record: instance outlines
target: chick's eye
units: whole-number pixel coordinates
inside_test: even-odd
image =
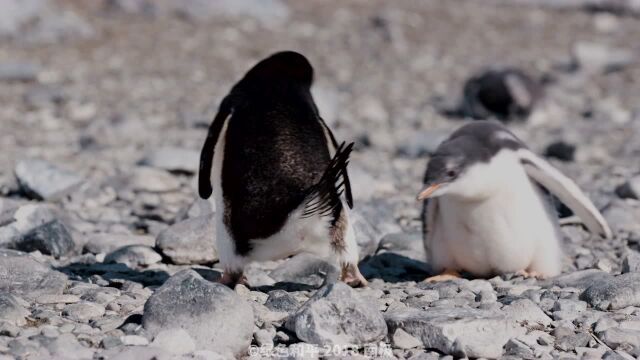
[[[448,170],[446,174],[448,176],[446,177],[452,178],[456,176],[457,174],[455,170]]]

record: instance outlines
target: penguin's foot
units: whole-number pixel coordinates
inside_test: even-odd
[[[341,273],[340,280],[352,287],[363,287],[368,285],[368,282],[360,272],[356,264],[343,264]]]
[[[424,282],[432,283],[437,282],[441,282],[445,281],[458,279],[461,278],[461,274],[456,270],[450,269],[445,269],[441,274],[434,276],[429,277],[424,280]]]
[[[525,278],[532,278],[539,279],[543,279],[546,277],[545,276],[535,271],[524,270],[520,270],[515,273],[517,276],[521,276]]]
[[[233,289],[235,285],[240,284],[244,285],[248,287],[247,278],[243,274],[243,272],[224,271],[223,276],[217,281],[220,283],[229,287]]]

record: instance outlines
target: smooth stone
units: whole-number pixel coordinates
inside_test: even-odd
[[[155,337],[151,345],[164,350],[169,353],[176,355],[183,355],[194,352],[196,349],[196,344],[187,331],[180,329],[167,329],[159,332]]]
[[[96,233],[88,236],[83,250],[95,254],[106,253],[110,253],[118,249],[126,246],[137,245],[148,246],[152,247],[155,246],[155,240],[153,237],[146,235],[122,234]]]
[[[131,186],[134,191],[142,192],[161,193],[175,191],[180,188],[180,182],[177,178],[165,171],[149,167],[136,167],[132,173],[129,181]]]
[[[130,245],[118,249],[106,256],[104,260],[105,263],[121,263],[133,268],[142,266],[145,267],[159,262],[162,260],[162,256],[156,252],[151,247],[140,245]]]
[[[156,245],[159,250],[175,264],[205,264],[215,262],[218,258],[217,252],[215,246],[215,222],[212,215],[205,215],[205,216],[187,219],[171,226],[159,234],[156,240]]]
[[[199,168],[199,163],[200,153],[199,151],[175,147],[161,147],[149,151],[146,155],[140,162],[141,165],[145,165],[173,172],[182,172],[190,174],[196,173]]]
[[[41,159],[29,159],[19,161],[16,165],[15,170],[15,174],[21,187],[25,193],[37,199],[53,200],[58,199],[67,194],[80,185],[84,180],[82,176],[62,168],[57,165]]]

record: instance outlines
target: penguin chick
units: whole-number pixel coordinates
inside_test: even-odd
[[[589,230],[607,238],[612,236],[611,230],[598,210],[578,186],[543,159],[532,152],[513,134],[501,124],[487,121],[477,121],[461,127],[439,146],[429,162],[424,179],[425,188],[418,196],[418,200],[426,200],[423,209],[423,223],[424,243],[427,251],[429,264],[442,275],[427,279],[432,282],[459,276],[458,271],[466,271],[478,277],[517,272],[538,277],[551,277],[561,273],[561,235],[557,218],[540,190],[540,185],[555,195],[578,216]]]
[[[310,92],[313,76],[313,68],[304,56],[296,52],[286,51],[274,54],[258,63],[235,85],[224,99],[211,125],[202,149],[199,176],[199,195],[206,200],[213,193],[216,206],[216,243],[224,273],[221,282],[231,285],[244,280],[243,269],[249,262],[281,259],[302,252],[309,252],[337,262],[342,270],[341,279],[354,287],[368,283],[358,270],[358,249],[348,210],[353,204],[349,180],[346,167],[354,143],[338,145],[331,131],[320,116]]]

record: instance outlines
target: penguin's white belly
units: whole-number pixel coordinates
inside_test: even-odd
[[[434,232],[434,242],[442,242],[455,267],[480,276],[529,270],[537,256],[544,256],[543,252],[550,248],[557,249],[558,242],[556,229],[538,193],[529,183],[525,182],[528,186],[512,191],[507,191],[479,202],[463,202],[447,196],[439,198],[439,212],[434,225],[438,228]],[[548,254],[552,257],[558,254]],[[537,268],[541,272],[547,272]]]
[[[246,256],[252,261],[264,261],[280,259],[303,252],[307,252],[312,253],[320,257],[327,258],[331,252],[329,228],[329,223],[327,219],[316,216],[305,218],[301,216],[303,212],[303,205],[300,208],[292,212],[282,228],[276,233],[267,238],[251,240],[252,249]]]

